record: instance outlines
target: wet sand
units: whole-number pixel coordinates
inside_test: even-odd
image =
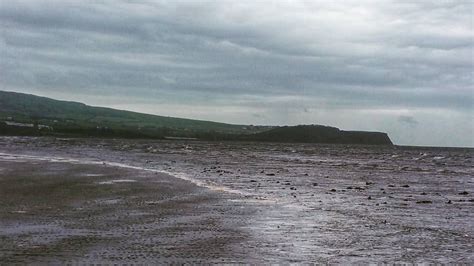
[[[101,165],[74,164],[61,162],[27,161],[20,162],[0,161],[0,261],[4,263],[141,263],[219,263],[226,262],[259,261],[253,254],[248,235],[243,228],[254,211],[250,206],[241,206],[239,202],[232,200],[232,194],[217,193],[165,174]]]
[[[288,263],[350,264],[413,263],[472,264],[474,236],[474,186],[473,149],[317,145],[295,144],[191,142],[135,140],[73,139],[11,137],[0,140],[0,261],[114,263],[205,263],[232,262],[257,264]]]

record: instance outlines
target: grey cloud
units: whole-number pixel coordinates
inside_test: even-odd
[[[87,95],[123,96],[137,102],[154,98],[159,102],[210,104],[220,108],[237,104],[250,109],[248,116],[252,118],[253,108],[266,107],[265,116],[272,121],[291,124],[290,116],[281,116],[291,106],[305,106],[298,109],[309,116],[321,108],[332,111],[380,109],[401,110],[446,110],[472,114],[473,101],[473,58],[474,34],[472,26],[472,4],[462,0],[437,2],[421,1],[293,1],[289,2],[243,1],[233,2],[207,1],[94,1],[23,0],[3,2],[0,6],[0,86],[4,89],[40,93],[51,97],[69,91],[71,99],[78,95],[87,100]],[[272,118],[269,110],[278,112],[281,119]],[[281,108],[275,111],[275,101]]]
[[[402,115],[398,117],[398,121],[401,123],[406,124],[410,126],[414,126],[418,125],[418,121],[414,118],[412,116]]]

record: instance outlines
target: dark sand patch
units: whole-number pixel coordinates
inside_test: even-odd
[[[0,260],[4,263],[139,263],[228,262],[257,261],[255,249],[245,248],[250,236],[243,229],[252,213],[252,208],[236,201],[229,201],[229,197],[237,196],[215,193],[186,181],[162,174],[136,170],[97,165],[86,165],[44,162],[40,164],[24,162],[10,162],[0,161],[0,186]],[[134,182],[110,182],[114,180],[134,180]]]

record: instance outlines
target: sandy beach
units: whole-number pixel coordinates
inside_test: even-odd
[[[473,186],[472,149],[284,144],[193,142],[108,139],[73,139],[6,137],[0,140],[0,261],[5,263],[54,264],[74,263],[101,264],[236,263],[264,264],[281,263],[363,264],[370,263],[470,263],[474,260],[472,253],[474,193]]]
[[[0,161],[0,243],[0,261],[4,263],[58,263],[183,263],[204,263],[233,262],[252,259],[251,247],[244,245],[249,236],[240,227],[244,226],[247,218],[252,212],[251,207],[241,208],[238,202],[232,201],[220,194],[168,175],[102,165],[89,165],[65,163],[32,161],[12,162]]]

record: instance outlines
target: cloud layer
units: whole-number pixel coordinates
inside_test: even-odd
[[[33,93],[70,100],[80,100],[88,103],[174,116],[180,116],[237,123],[272,124],[316,123],[333,125],[348,129],[378,130],[387,131],[396,142],[402,144],[474,146],[473,130],[473,59],[474,35],[472,17],[474,5],[469,1],[315,1],[57,1],[3,1],[0,6],[1,37],[0,42],[0,89]],[[426,132],[433,132],[427,139]],[[460,132],[452,139],[453,132]]]

